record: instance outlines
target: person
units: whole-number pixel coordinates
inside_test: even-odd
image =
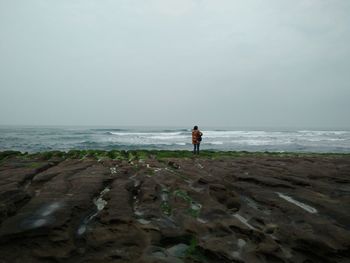
[[[198,128],[198,126],[194,126],[194,127],[192,131],[192,144],[194,145],[193,154],[199,154],[199,149],[201,141],[201,138],[203,134]]]

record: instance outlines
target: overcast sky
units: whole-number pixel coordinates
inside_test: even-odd
[[[127,0],[0,0],[0,124],[49,125],[117,125],[198,126],[269,127],[322,127],[327,128],[350,127],[350,0]]]

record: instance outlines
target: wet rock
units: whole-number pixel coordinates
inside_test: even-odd
[[[173,158],[160,161],[155,158],[142,161],[132,160],[133,164],[127,160],[64,159],[37,155],[25,158],[14,152],[2,158],[0,169],[0,262],[200,262],[294,262],[298,263],[315,262],[347,262],[350,255],[350,208],[349,189],[350,157],[289,157],[271,156],[212,159],[200,158],[200,167],[197,159]]]
[[[70,160],[66,160],[58,165],[41,173],[36,174],[34,178],[33,179],[34,182],[43,182],[47,181],[60,174],[61,175],[65,173],[67,176],[84,170],[93,165],[95,163],[92,161]]]
[[[268,234],[272,234],[278,229],[278,225],[274,224],[267,224],[264,229],[264,232]]]
[[[256,252],[264,254],[275,254],[277,253],[279,249],[279,245],[274,241],[271,239],[265,239],[264,241],[259,243],[256,249]]]
[[[186,256],[186,251],[188,250],[189,246],[186,244],[181,243],[167,249],[167,253],[172,256],[175,257],[182,258]]]
[[[210,195],[215,199],[221,204],[225,205],[228,209],[235,211],[238,211],[240,207],[239,195],[233,191],[232,190],[228,190],[224,185],[216,184],[211,184],[209,187]]]
[[[179,169],[180,167],[180,165],[173,161],[169,161],[168,163],[168,167],[169,166],[175,169]]]

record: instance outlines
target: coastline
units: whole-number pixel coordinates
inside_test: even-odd
[[[35,152],[27,153],[29,152],[7,150],[5,151],[0,151],[0,161],[8,157],[18,156],[21,157],[41,157],[45,159],[49,159],[53,157],[68,158],[96,158],[94,159],[105,158],[115,160],[141,159],[154,158],[189,158],[193,157],[200,158],[209,158],[232,157],[261,157],[265,156],[288,157],[311,157],[340,156],[350,156],[350,152],[346,153],[324,152],[325,153],[315,152],[280,152],[258,151],[254,152],[252,151],[231,151],[201,150],[199,155],[194,156],[191,150],[146,150],[142,149],[138,150],[84,150],[73,150],[75,149],[67,151],[51,151]]]
[[[202,151],[198,157],[189,151],[164,151],[152,150],[122,151],[72,150],[68,152],[53,151],[49,152],[27,153],[12,151],[0,152],[0,254],[4,262],[26,261],[35,262],[59,261],[72,262],[251,262],[347,262],[350,255],[350,178],[350,154],[334,153],[294,153]]]
[[[191,139],[191,130],[182,128],[174,129],[155,127],[144,128],[126,127],[108,128],[98,127],[94,128],[90,127],[82,128],[53,127],[43,128],[35,127],[31,128],[16,127],[7,129],[0,129],[0,150],[13,150],[29,152],[57,151],[82,150],[138,150],[188,150],[192,148]],[[215,129],[204,129],[203,143],[201,145],[201,150],[216,151],[238,151],[261,152],[267,151],[272,152],[277,152],[281,151],[288,152],[350,153],[350,131],[346,130],[329,131],[311,130],[271,130],[267,129],[249,130],[243,130],[231,129],[227,130]]]

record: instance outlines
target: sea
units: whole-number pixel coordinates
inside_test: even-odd
[[[192,150],[191,137],[191,127],[114,127],[102,127],[42,126],[0,126],[0,151],[13,150],[30,153],[56,150],[67,151],[74,149],[127,150],[145,149],[150,150]],[[285,129],[262,129],[212,128],[202,127],[203,137],[200,149],[220,151],[249,151],[292,152],[339,153],[350,153],[350,130],[341,129],[337,130]]]

